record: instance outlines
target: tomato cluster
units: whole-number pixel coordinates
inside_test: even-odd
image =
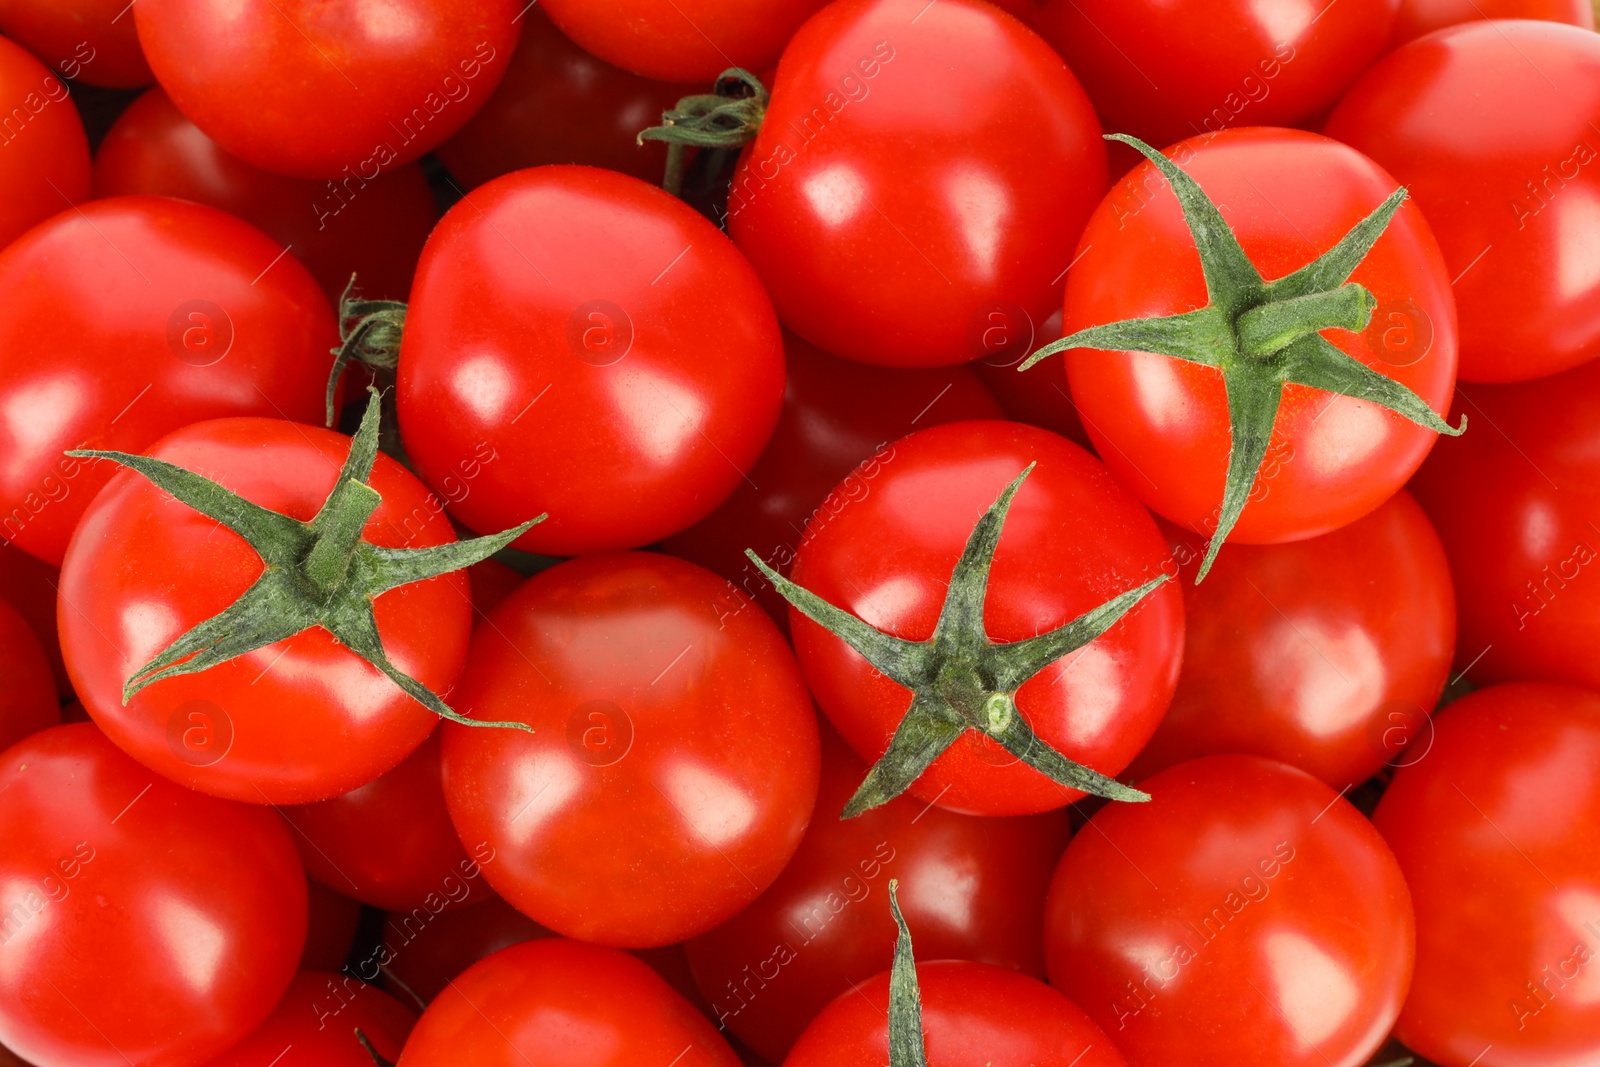
[[[1590,0],[490,0],[0,0],[0,1067],[1595,1067],[1600,1055],[1600,45]]]

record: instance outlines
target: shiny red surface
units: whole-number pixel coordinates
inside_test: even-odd
[[[90,196],[89,151],[84,129],[65,82],[16,43],[0,37],[0,113],[9,117],[0,144],[5,153],[0,159],[0,249],[34,225],[86,199]]]

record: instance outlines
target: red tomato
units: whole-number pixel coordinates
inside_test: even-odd
[[[1025,27],[978,0],[841,0],[808,22],[785,51],[761,129],[740,157],[727,210],[729,232],[760,274],[784,323],[807,340],[847,358],[885,366],[935,366],[965,362],[987,353],[975,339],[993,308],[1017,305],[1039,322],[1049,313],[1078,234],[1106,183],[1105,150],[1090,102],[1060,59]]]
[[[234,415],[256,415],[320,422],[335,327],[329,304],[308,273],[271,238],[213,208],[158,197],[126,197],[94,202],[50,220],[0,252],[0,352],[0,453],[9,459],[0,469],[0,532],[16,546],[59,566],[73,529],[115,468],[62,455],[68,449],[89,448],[141,452],[166,433],[196,421]]]
[[[344,291],[354,271],[364,297],[400,299],[407,297],[416,262],[437,214],[433,193],[418,164],[395,166],[369,181],[357,176],[330,183],[291,178],[257,168],[227,153],[187,119],[157,86],[140,97],[122,113],[98,148],[94,164],[95,196],[137,194],[173,196],[214,206],[253,224],[291,250],[335,301]]]
[[[990,329],[984,334],[985,348],[990,354],[972,364],[979,377],[999,401],[1007,418],[1050,430],[1086,448],[1093,449],[1063,378],[1053,374],[1031,377],[1018,372],[1018,365],[1034,350],[1061,337],[1062,311],[1058,307],[1045,322],[1035,327],[1029,318],[1000,310],[989,314]]]
[[[527,1067],[531,1064],[559,1064],[563,1067],[636,1067],[657,1064],[679,1067],[740,1067],[738,1059],[709,1022],[644,963],[619,950],[549,937],[509,947],[476,964],[441,993],[423,1015],[402,1052],[398,1067]]]
[[[0,37],[0,113],[7,117],[0,131],[0,146],[6,153],[0,160],[0,249],[10,243],[35,224],[90,197],[89,149],[83,126],[65,83],[16,43]]]
[[[533,166],[556,163],[572,163],[617,170],[656,184],[663,178],[666,152],[657,145],[636,143],[637,132],[652,125],[683,96],[701,89],[643,78],[607,64],[577,47],[550,22],[543,3],[529,8],[523,16],[522,38],[498,89],[461,131],[438,148],[438,158],[468,191],[504,174]]]
[[[1395,21],[1387,48],[1392,50],[1418,37],[1446,27],[1488,19],[1533,19],[1565,23],[1591,30],[1595,29],[1595,12],[1590,0],[1401,0],[1400,9]]]
[[[1440,446],[1414,478],[1412,488],[1436,525],[1449,559],[1459,602],[1460,639],[1457,644],[1457,665],[1475,684],[1544,679],[1600,689],[1600,544],[1600,369],[1600,363],[1592,362],[1563,374],[1516,385],[1463,387],[1456,406],[1483,428]]]
[[[66,77],[92,85],[114,88],[132,88],[147,85],[154,79],[140,48],[133,16],[127,0],[0,0],[0,32],[27,47],[31,52]]]
[[[1398,771],[1372,817],[1405,873],[1417,906],[1417,970],[1395,1032],[1409,1047],[1447,1067],[1573,1067],[1593,1062],[1600,1047],[1600,1003],[1593,994],[1600,951],[1600,721],[1600,695],[1558,685],[1520,684],[1483,689],[1455,702],[1440,715],[1430,756]]]
[[[435,914],[424,909],[387,916],[381,945],[368,957],[356,963],[353,970],[360,977],[372,982],[384,974],[398,980],[425,1004],[436,999],[451,981],[473,964],[506,947],[536,938],[552,936],[550,931],[522,914],[498,896],[490,895],[485,901],[465,907],[447,909]]]
[[[0,539],[0,596],[19,612],[28,623],[49,661],[58,695],[64,697],[72,693],[61,655],[56,620],[56,590],[60,576],[56,569]]]
[[[1459,26],[1396,51],[1355,84],[1329,118],[1324,131],[1366,153],[1409,189],[1439,239],[1460,311],[1462,380],[1492,382],[1518,381],[1553,374],[1600,354],[1600,279],[1586,234],[1600,183],[1600,136],[1592,124],[1600,114],[1600,36],[1555,23],[1496,21]]]
[[[1151,353],[1111,352],[1079,348],[1066,356],[1071,393],[1098,454],[1123,483],[1155,512],[1207,535],[1216,529],[1230,452],[1229,407],[1222,376],[1215,368]],[[1249,259],[1266,279],[1283,277],[1317,259],[1396,190],[1396,182],[1359,153],[1315,134],[1289,130],[1244,129],[1184,142],[1168,153],[1215,201]],[[1389,498],[1420,464],[1437,434],[1374,403],[1292,383],[1284,385],[1271,440],[1248,502],[1228,537],[1235,542],[1272,543],[1316,536],[1353,522]],[[1082,236],[1080,260],[1066,283],[1065,326],[1068,333],[1117,320],[1177,314],[1207,305],[1207,291],[1192,235],[1167,181],[1147,162],[1130,173],[1101,204]],[[1362,335],[1331,329],[1321,336],[1346,354],[1412,390],[1437,412],[1446,409],[1454,382],[1456,339],[1448,273],[1420,211],[1407,201],[1350,277],[1377,298],[1372,324]]]
[[[1091,1015],[1135,1067],[1234,1067],[1242,1063],[1316,1067],[1356,1067],[1380,1046],[1399,1011],[1412,971],[1415,933],[1411,901],[1395,859],[1371,825],[1332,789],[1301,771],[1255,756],[1208,756],[1169,769],[1142,783],[1154,796],[1150,804],[1110,804],[1099,811],[1067,848],[1047,900],[1045,950],[1051,981]]]
[[[502,563],[490,559],[471,565],[467,570],[470,585],[475,627],[483,622],[491,610],[513,593],[523,580],[523,575]]]
[[[300,963],[301,970],[337,971],[343,968],[352,948],[362,910],[358,902],[333,891],[315,880],[308,878],[308,929]]]
[[[143,49],[159,83],[179,109],[228,152],[264,169],[301,178],[371,180],[384,170],[417,159],[456,132],[483,103],[503,75],[520,32],[516,0],[393,0],[379,8],[304,0],[143,0],[134,12]]]
[[[1030,462],[1039,464],[1014,498],[988,584],[983,620],[991,642],[1015,642],[1051,630],[1159,575],[1168,551],[1146,511],[1086,452],[1052,433],[1012,422],[964,422],[924,430],[898,441],[865,464],[839,490],[853,497],[848,504],[825,504],[802,543],[792,580],[879,629],[908,641],[932,637],[951,573],[977,517]],[[1102,636],[1028,680],[1016,693],[1017,704],[1037,735],[1068,758],[1110,776],[1122,770],[1153,732],[1174,689],[1183,641],[1182,595],[1169,583]],[[790,620],[796,651],[813,695],[860,757],[877,760],[910,706],[909,691],[878,672],[843,642],[792,609]],[[1060,807],[1082,795],[1025,766],[990,739],[969,730],[918,778],[910,792],[951,810],[990,815],[1026,814]]]
[[[392,1062],[398,1056],[416,1018],[407,1007],[383,991],[339,973],[304,969],[295,976],[286,994],[268,1019],[243,1041],[206,1065],[215,1067],[374,1067],[373,1060],[356,1035],[358,1028],[377,1053]]]
[[[1125,1062],[1105,1034],[1076,1004],[1038,980],[987,964],[951,960],[917,964],[916,972],[921,995],[921,1015],[928,1067],[982,1064],[991,1067],[1124,1067]],[[783,1067],[878,1067],[890,1061],[888,1028],[889,974],[884,972],[837,997],[807,1028]],[[876,918],[890,929],[888,936],[892,948],[893,927],[881,913]]]
[[[1128,772],[1136,780],[1199,755],[1246,752],[1284,762],[1313,774],[1336,789],[1347,789],[1367,780],[1385,764],[1413,758],[1400,750],[1413,739],[1426,752],[1429,715],[1446,683],[1455,646],[1455,599],[1444,549],[1421,507],[1403,490],[1366,517],[1322,537],[1281,545],[1236,547],[1222,555],[1203,585],[1192,581],[1205,547],[1192,534],[1172,528],[1167,530],[1184,578],[1186,637],[1183,665],[1169,711]]]
[[[7,603],[0,601],[0,751],[34,733],[60,723],[61,717],[57,694],[47,659],[27,622]]]
[[[760,4],[731,0],[546,0],[541,4],[557,26],[583,48],[610,63],[646,77],[681,83],[709,83],[727,68],[740,67],[756,72],[770,68],[800,26],[828,0],[768,0]]]
[[[371,781],[400,762],[427,737],[439,719],[319,626],[199,672],[162,678],[123,703],[123,682],[178,637],[231,605],[263,572],[261,557],[240,537],[174,499],[133,471],[122,471],[96,499],[73,539],[60,581],[63,648],[76,689],[92,716],[118,745],[158,772],[195,789],[249,803],[296,804],[337,796]],[[227,419],[191,425],[161,440],[149,454],[208,477],[256,504],[306,522],[314,517],[337,479],[351,439],[321,428],[268,419]],[[468,579],[460,572],[390,590],[374,606],[383,644],[392,663],[436,693],[449,690],[464,663],[470,626]],[[454,541],[454,533],[421,484],[395,461],[379,454],[369,483],[383,499],[364,527],[364,540],[383,547],[427,547]]]
[[[275,813],[195,794],[152,773],[116,749],[92,724],[73,724],[41,732],[0,754],[0,871],[5,921],[0,942],[0,1041],[34,1063],[118,1067],[133,1063],[194,1067],[229,1048],[266,1019],[294,974],[306,930],[305,878],[298,859]]]
[[[512,904],[549,928],[590,941],[636,947],[671,944],[727,921],[774,881],[798,845],[814,806],[818,772],[817,722],[791,654],[772,622],[722,579],[673,557],[636,553],[581,558],[533,576],[478,629],[457,700],[464,715],[527,722],[534,734],[451,725],[443,734],[444,786],[450,814],[464,842],[488,842],[496,857],[482,869],[491,886]]]
[[[922,958],[979,960],[1043,977],[1042,920],[1044,895],[1069,831],[1065,811],[1015,818],[986,819],[943,811],[911,797],[901,797],[851,820],[835,819],[868,770],[831,730],[826,730],[817,814],[789,865],[767,892],[731,920],[688,943],[689,961],[719,1023],[768,1059],[778,1063],[808,1024],[831,999],[879,972],[894,953],[895,925],[885,919],[884,887],[891,876],[900,880],[899,898]]]
[[[787,377],[782,411],[768,447],[727,501],[707,518],[661,543],[665,550],[729,578],[787,628],[787,604],[743,554],[753,546],[770,565],[787,575],[809,518],[837,484],[878,449],[916,429],[953,421],[1001,417],[1000,407],[971,371],[963,367],[932,369],[894,369],[870,367],[830,355],[791,334],[784,335]]]
[[[713,225],[678,200],[637,180],[599,169],[557,166],[508,174],[471,194],[447,214],[428,242],[413,290],[398,373],[398,401],[405,448],[421,477],[444,498],[453,516],[474,530],[502,530],[547,510],[549,518],[519,539],[517,548],[560,556],[640,546],[685,528],[721,504],[759,455],[776,422],[783,389],[782,340],[771,306],[749,266]]]

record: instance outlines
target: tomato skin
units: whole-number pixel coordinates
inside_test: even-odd
[[[1051,310],[1076,237],[1106,184],[1106,157],[1099,125],[1087,98],[1063,62],[1028,29],[980,0],[948,0],[925,10],[920,0],[845,0],[829,5],[798,32],[779,63],[776,87],[760,131],[740,157],[727,212],[728,231],[760,274],[785,325],[812,343],[846,358],[883,366],[926,367],[966,362],[986,354],[968,333],[997,302],[1019,305],[1038,322]]]
[[[473,610],[473,624],[475,628],[483,622],[490,611],[509,596],[523,582],[523,575],[498,561],[487,559],[467,567]]]
[[[1600,351],[1600,279],[1589,267],[1589,243],[1580,235],[1588,224],[1588,203],[1600,193],[1600,169],[1585,166],[1595,159],[1600,140],[1590,125],[1600,114],[1600,40],[1594,33],[1552,22],[1497,22],[1461,25],[1415,42],[1385,58],[1350,89],[1328,120],[1324,131],[1369,155],[1405,185],[1431,224],[1454,282],[1462,336],[1460,375],[1464,381],[1512,382],[1553,374],[1594,358]]]
[[[146,0],[135,12],[140,41],[157,80],[178,108],[227,151],[256,166],[300,178],[335,179],[354,174],[369,181],[381,171],[419,158],[458,130],[490,94],[503,74],[520,33],[512,0],[397,0],[381,9],[303,0]]]
[[[0,882],[7,887],[7,923],[15,923],[16,907],[32,913],[0,943],[0,1039],[24,1059],[41,1064],[121,1065],[134,1063],[195,1067],[237,1042],[267,1017],[294,974],[306,928],[305,877],[287,833],[271,811],[209,798],[162,779],[117,750],[92,724],[72,724],[38,733],[0,755]]]
[[[259,577],[264,564],[243,539],[171,498],[136,473],[123,469],[97,497],[74,537],[62,571],[60,608],[63,648],[76,689],[94,719],[120,747],[153,769],[196,790],[252,804],[306,803],[344,794],[390,769],[420,745],[440,720],[318,626],[195,674],[163,678],[122,703],[123,681],[184,632],[228,607]],[[324,502],[350,449],[350,439],[329,430],[270,419],[226,419],[191,425],[159,441],[148,454],[198,472],[259,505],[308,522]],[[471,619],[467,578],[458,572],[391,590],[375,600],[375,617],[386,652],[397,667],[437,693],[447,695],[465,659]],[[381,453],[368,482],[383,498],[364,528],[364,539],[378,546],[422,548],[454,541],[454,531],[415,477]]]
[[[769,619],[719,577],[663,554],[632,553],[574,559],[529,578],[477,631],[457,699],[459,710],[474,717],[528,722],[535,734],[453,725],[443,733],[444,788],[451,816],[464,842],[487,842],[495,858],[482,869],[494,890],[536,921],[566,935],[630,948],[670,944],[714,927],[744,907],[775,879],[798,845],[814,806],[819,770],[816,720],[790,651]]]
[[[97,197],[140,194],[172,196],[213,206],[248,222],[274,238],[306,266],[332,301],[337,301],[355,272],[363,297],[405,300],[418,257],[437,214],[433,193],[419,165],[395,166],[372,180],[350,179],[339,185],[288,177],[255,167],[229,154],[181,113],[158,86],[142,95],[117,119],[98,148],[94,162],[94,192]]]
[[[61,717],[57,694],[48,661],[26,620],[7,603],[0,601],[0,752],[29,735],[60,723]]]
[[[1076,349],[1066,359],[1072,397],[1102,461],[1152,510],[1199,533],[1211,533],[1221,503],[1231,439],[1226,395],[1219,370],[1161,355]],[[1243,129],[1183,142],[1167,153],[1217,202],[1248,256],[1267,279],[1288,275],[1330,247],[1393,192],[1397,182],[1356,151],[1316,134],[1293,130]],[[1290,384],[1285,387],[1272,440],[1251,497],[1228,540],[1246,543],[1274,543],[1317,536],[1353,522],[1387,500],[1420,464],[1437,437],[1434,432],[1369,402]],[[1067,281],[1064,327],[1068,334],[1100,323],[1183,312],[1207,304],[1205,285],[1194,243],[1171,187],[1145,162],[1112,190],[1083,231],[1081,258]],[[1330,329],[1322,335],[1336,347],[1410,388],[1437,411],[1445,411],[1453,389],[1456,359],[1455,311],[1445,264],[1418,208],[1408,200],[1349,280],[1366,286],[1378,300],[1372,326],[1360,335]],[[1412,339],[1430,333],[1431,345],[1418,359]],[[1047,364],[1028,374],[1060,374]]]
[[[886,920],[884,888],[891,877],[900,879],[899,898],[921,959],[973,959],[1043,978],[1042,919],[1044,894],[1070,831],[1064,810],[1025,817],[987,819],[951,813],[904,795],[849,821],[835,818],[868,770],[832,730],[824,730],[822,772],[816,815],[792,861],[764,895],[726,923],[687,943],[690,965],[719,1022],[767,1059],[779,1063],[810,1021],[835,997],[880,971],[894,952],[895,926]]]
[[[56,620],[56,590],[59,583],[59,573],[55,568],[0,539],[0,596],[27,621],[49,662],[58,695],[64,698],[72,693],[61,655]]]
[[[1172,703],[1150,741],[1128,770],[1137,780],[1194,757],[1216,753],[1248,753],[1294,765],[1339,790],[1365,782],[1389,760],[1405,761],[1399,746],[1413,739],[1425,750],[1428,727],[1425,721],[1446,683],[1455,649],[1455,598],[1444,549],[1421,507],[1403,490],[1366,517],[1322,537],[1280,545],[1237,546],[1223,553],[1203,585],[1192,581],[1205,547],[1197,536],[1171,527],[1166,531],[1180,561],[1186,621],[1184,662]]]
[[[1474,1060],[1485,1067],[1574,1067],[1592,1062],[1600,1043],[1600,1012],[1593,997],[1595,960],[1600,951],[1600,876],[1593,859],[1600,850],[1600,696],[1588,691],[1550,684],[1517,684],[1481,689],[1448,706],[1439,717],[1429,757],[1399,770],[1372,817],[1393,849],[1416,901],[1418,922],[1417,971],[1395,1032],[1407,1046],[1448,1067],[1463,1067]]]
[[[10,117],[19,112],[29,118],[15,133],[6,129],[4,166],[0,166],[0,249],[9,244],[34,225],[74,204],[88,199],[90,192],[88,142],[77,109],[71,104],[67,85],[17,43],[0,37],[0,112]]]
[[[1399,12],[1395,20],[1387,48],[1391,51],[1417,38],[1446,27],[1488,19],[1533,19],[1564,23],[1590,30],[1595,30],[1595,11],[1589,0],[1401,0]]]
[[[1190,137],[1230,128],[1294,126],[1319,114],[1380,55],[1401,0],[1361,0],[1332,9],[1316,0],[1276,0],[1268,6],[1245,0],[1213,0],[1209,3],[1174,5],[1154,0],[1045,0],[1032,23],[1078,74],[1110,132],[1128,133],[1159,147]]]
[[[308,898],[308,922],[306,938],[299,966],[301,970],[338,971],[343,968],[352,948],[362,910],[360,903],[333,891],[310,877],[306,879]]]
[[[644,963],[618,950],[555,937],[516,944],[484,959],[462,974],[428,1006],[402,1053],[398,1067],[442,1067],[466,1063],[478,1067],[525,1067],[529,1064],[561,1064],[565,1067],[634,1067],[639,1064],[669,1064],[677,1055],[679,1067],[739,1067],[739,1060],[707,1020]]]
[[[258,1067],[275,1062],[281,1067],[372,1067],[373,1060],[354,1034],[357,1028],[371,1041],[376,1052],[392,1062],[400,1053],[406,1037],[415,1022],[415,1015],[405,1005],[383,991],[342,974],[304,969],[295,976],[286,994],[266,1021],[239,1044],[210,1062],[206,1067]]]
[[[149,84],[154,79],[140,49],[133,18],[124,0],[0,0],[0,32],[27,47],[32,53],[68,77],[93,85],[114,88],[133,88]]]
[[[383,967],[426,1002],[431,1002],[459,975],[475,963],[508,946],[554,934],[490,892],[485,900],[465,907],[445,909],[437,913],[420,910],[407,914],[391,914],[386,917],[383,945],[373,956],[356,964],[355,971],[359,977],[377,981]]]
[[[330,305],[309,274],[280,248],[261,232],[214,209],[167,198],[127,197],[96,201],[53,218],[0,252],[0,350],[0,395],[8,399],[0,418],[0,452],[9,458],[0,472],[0,532],[14,544],[57,567],[91,499],[110,479],[114,467],[62,456],[67,449],[92,448],[142,452],[166,433],[196,421],[233,415],[259,415],[321,423],[331,346],[338,340]],[[230,345],[216,362],[206,346],[220,344],[226,331]],[[225,332],[215,308],[231,325]]]
[[[929,1067],[947,1067],[981,1063],[993,1067],[1125,1067],[1125,1062],[1103,1032],[1079,1007],[1043,982],[993,965],[958,960],[940,960],[916,965]],[[806,1030],[784,1063],[784,1067],[880,1067],[889,1060],[888,1030],[889,974],[884,972],[837,997]],[[922,952],[913,929],[913,946]]]
[[[722,234],[686,204],[635,179],[595,168],[552,166],[509,174],[475,191],[446,215],[428,241],[415,282],[400,359],[397,394],[404,445],[417,471],[468,528],[493,533],[548,511],[549,517],[515,542],[528,551],[560,556],[638,547],[682,529],[708,514],[729,494],[760,453],[776,422],[783,389],[782,341],[774,314],[754,272]]]
[[[1147,804],[1108,804],[1075,836],[1057,870],[1046,906],[1046,960],[1052,983],[1078,1004],[1108,1033],[1132,1066],[1221,1067],[1243,1063],[1356,1067],[1380,1046],[1397,1014],[1412,974],[1415,932],[1411,900],[1394,857],[1367,820],[1330,788],[1302,771],[1254,756],[1217,755],[1182,763],[1140,783],[1154,798]]]
[[[989,581],[984,623],[990,640],[1010,643],[1050,630],[1157,576],[1168,554],[1150,515],[1086,451],[1047,431],[1017,423],[975,421],[935,427],[905,437],[866,462],[852,476],[867,488],[844,506],[824,505],[826,520],[809,525],[792,580],[886,633],[912,641],[931,638],[946,592],[946,584],[976,519],[1029,463],[1038,462],[1011,506]],[[1067,757],[1110,776],[1123,769],[1155,729],[1176,684],[1183,639],[1182,594],[1169,582],[1093,643],[1050,666],[1017,690],[1017,704],[1037,734]],[[791,609],[790,623],[796,653],[816,701],[861,758],[874,761],[883,753],[911,701],[909,691],[879,674],[843,642]],[[990,740],[969,730],[913,783],[909,793],[950,810],[988,815],[1021,815],[1058,808],[1081,796],[1018,762]]]

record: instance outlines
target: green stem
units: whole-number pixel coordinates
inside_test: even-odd
[[[1246,356],[1258,360],[1267,359],[1304,337],[1330,328],[1358,332],[1368,325],[1376,300],[1368,289],[1352,282],[1329,291],[1317,292],[1282,300],[1269,300],[1240,314],[1235,326],[1239,350]]]
[[[381,496],[368,485],[348,479],[343,484],[337,507],[323,517],[324,524],[302,566],[305,575],[315,587],[327,593],[332,593],[344,582],[362,539],[365,524],[381,502]]]
[[[671,110],[663,112],[660,125],[640,131],[636,141],[657,140],[669,145],[663,188],[676,196],[681,194],[688,149],[737,149],[754,138],[764,120],[769,98],[766,88],[755,75],[741,68],[728,68],[718,78],[711,93],[686,96]]]

